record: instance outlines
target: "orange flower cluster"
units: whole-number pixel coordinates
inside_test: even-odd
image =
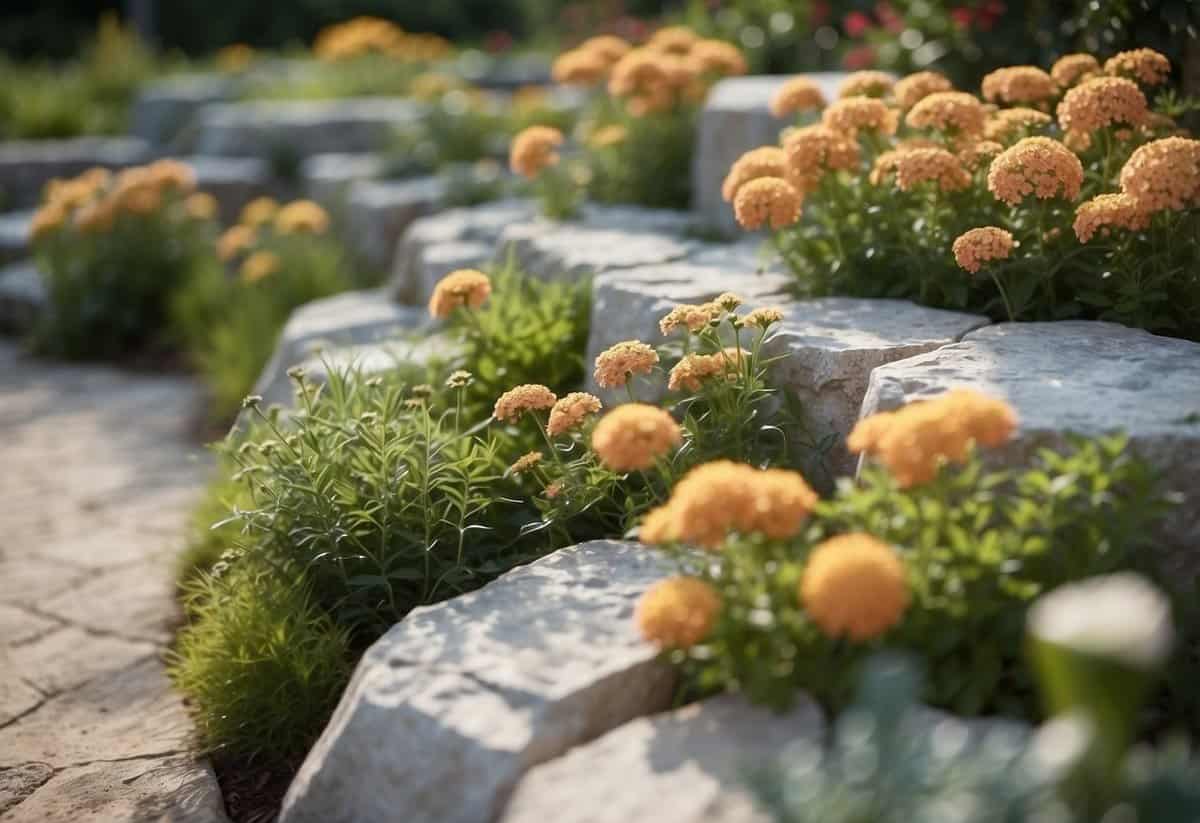
[[[531,471],[541,464],[544,455],[538,451],[532,451],[523,455],[519,458],[510,466],[509,471],[511,474],[518,475],[526,473]]]
[[[942,91],[929,94],[915,104],[907,114],[905,122],[913,128],[929,129],[957,136],[971,137],[981,134],[984,130],[987,113],[982,103],[972,95],[964,92]]]
[[[184,201],[184,210],[188,217],[198,220],[213,220],[218,217],[219,209],[219,204],[214,196],[206,192],[193,192]]]
[[[732,202],[739,188],[744,184],[752,180],[765,177],[785,177],[787,168],[787,159],[783,149],[773,146],[765,146],[745,152],[733,165],[722,184],[722,197],[727,202]]]
[[[768,223],[772,229],[779,229],[796,222],[800,216],[803,199],[801,192],[782,178],[763,177],[750,181],[739,188],[734,201],[735,217],[740,226],[748,230],[755,230]]]
[[[993,158],[1003,152],[1004,146],[997,142],[989,140],[983,140],[969,145],[958,153],[959,160],[968,171],[972,171],[989,166]]]
[[[255,230],[250,226],[243,224],[238,224],[227,229],[219,238],[217,244],[217,252],[219,259],[225,262],[231,261],[252,246],[256,239]]]
[[[904,110],[911,109],[920,102],[932,94],[952,91],[953,86],[949,79],[940,73],[933,71],[921,71],[907,76],[896,82],[892,90],[896,103]]]
[[[874,131],[887,135],[894,134],[898,126],[898,114],[879,99],[859,96],[841,99],[828,106],[822,114],[822,124],[834,130],[853,135],[859,130]]]
[[[984,132],[985,137],[990,140],[1006,144],[1013,135],[1032,136],[1026,132],[1048,126],[1052,121],[1050,114],[1026,107],[1015,107],[997,111],[989,117],[985,125]]]
[[[807,561],[799,587],[799,599],[808,615],[824,634],[834,639],[845,637],[855,642],[863,642],[880,636],[899,622],[911,601],[905,566],[899,554],[890,546],[869,534],[851,533],[828,539],[814,548]]]
[[[644,639],[662,649],[688,649],[703,641],[712,631],[721,610],[721,597],[712,586],[695,577],[677,576],[656,583],[640,598],[635,614],[635,621]]]
[[[1133,198],[1124,193],[1100,194],[1077,207],[1073,229],[1080,243],[1089,243],[1098,232],[1103,236],[1107,236],[1112,228],[1130,231],[1141,230],[1149,224],[1150,213],[1143,210]]]
[[[1014,206],[1031,194],[1040,199],[1059,197],[1071,201],[1077,197],[1083,181],[1083,169],[1079,158],[1061,143],[1047,137],[1030,137],[1021,140],[995,158],[990,167],[987,181],[989,189],[997,199]]]
[[[623,57],[632,50],[632,46],[622,38],[611,35],[599,35],[586,40],[574,49],[562,53],[552,64],[552,77],[556,82],[573,85],[590,86],[597,85],[604,81],[615,64]]]
[[[839,99],[845,99],[855,97],[884,98],[892,91],[895,82],[891,75],[878,71],[856,71],[848,75],[839,88]]]
[[[761,470],[745,464],[719,459],[691,469],[676,485],[667,503],[649,514],[640,532],[640,540],[650,544],[677,542],[688,543],[711,549],[719,549],[731,532],[747,535],[757,533],[772,539],[787,539],[797,534],[817,503],[818,497],[800,474],[782,469]]]
[[[395,59],[409,61],[425,61],[438,59],[450,51],[450,44],[444,38],[430,34],[410,34],[388,20],[366,16],[360,16],[347,21],[329,26],[319,32],[313,44],[313,53],[321,60],[333,61],[347,59],[369,54],[381,54]]]
[[[310,200],[299,200],[290,203],[280,209],[275,216],[275,230],[280,234],[324,234],[328,229],[330,220],[326,211],[316,203]]]
[[[782,310],[776,307],[762,307],[751,311],[738,321],[740,326],[754,326],[765,330],[771,325],[781,322],[784,318],[784,314]]]
[[[923,148],[901,153],[896,162],[896,182],[901,191],[909,191],[923,182],[934,182],[940,190],[946,192],[959,191],[971,186],[971,177],[954,154],[942,148]]]
[[[599,413],[602,406],[601,401],[592,394],[584,392],[572,392],[558,400],[551,409],[547,426],[547,433],[552,437],[558,436],[579,428],[589,416]]]
[[[247,283],[257,282],[277,272],[281,268],[282,262],[277,254],[268,250],[259,250],[248,256],[240,267],[240,275],[242,280]]]
[[[944,462],[959,463],[966,461],[972,443],[991,448],[997,447],[1008,441],[1017,425],[1016,415],[1008,404],[970,389],[955,389],[934,399],[914,402],[897,411],[876,414],[859,421],[847,440],[847,446],[852,453],[866,454],[883,463],[902,489],[932,481]]]
[[[769,109],[772,115],[778,118],[786,118],[798,113],[823,109],[826,104],[824,96],[818,87],[811,81],[804,77],[794,77],[783,83],[773,94],[769,103]]]
[[[719,307],[712,303],[704,304],[685,304],[677,305],[660,320],[659,325],[660,331],[663,336],[667,336],[676,330],[682,328],[686,329],[690,332],[697,332],[708,326],[719,314]]]
[[[594,363],[594,378],[598,387],[611,389],[624,387],[631,375],[648,374],[659,361],[658,353],[647,344],[636,340],[619,342],[600,354]]]
[[[1146,98],[1136,84],[1129,80],[1119,77],[1096,77],[1088,80],[1070,89],[1057,106],[1058,120],[1065,131],[1087,133],[1119,123],[1135,126],[1142,124],[1148,112]]]
[[[990,102],[1001,102],[1011,104],[1046,104],[1058,95],[1058,85],[1050,74],[1035,66],[1013,66],[995,70],[984,77],[982,81],[982,92],[984,99]]]
[[[711,354],[688,353],[670,370],[667,388],[671,391],[685,391],[696,392],[700,390],[704,381],[717,376],[736,376],[744,357],[749,353],[734,348]]]
[[[785,137],[783,146],[787,163],[786,179],[800,192],[810,191],[815,188],[827,170],[856,170],[860,164],[861,156],[859,144],[853,137],[823,125],[813,125],[792,131]]]
[[[1151,213],[1166,210],[1180,210],[1200,204],[1200,140],[1177,137],[1169,137],[1150,142],[1136,149],[1127,161],[1120,174],[1121,190],[1134,200],[1142,211]]]
[[[535,178],[547,167],[557,164],[560,158],[557,149],[565,141],[561,130],[552,127],[535,125],[526,128],[516,135],[510,146],[509,166],[513,172],[529,179]]]
[[[546,386],[538,384],[522,384],[511,389],[500,396],[495,402],[493,416],[497,420],[503,422],[517,422],[526,412],[551,409],[557,401],[555,394]]]
[[[473,309],[480,307],[491,294],[491,282],[487,275],[476,270],[464,269],[454,271],[444,277],[435,287],[429,303],[430,315],[439,319],[448,317],[457,309],[461,307]]]
[[[1152,49],[1142,48],[1121,52],[1107,60],[1104,67],[1105,73],[1116,76],[1130,77],[1145,85],[1153,86],[1165,83],[1170,72],[1170,61],[1162,54]]]
[[[1101,73],[1100,64],[1093,55],[1082,53],[1064,55],[1052,65],[1050,74],[1054,81],[1062,88],[1068,88],[1083,80]]]
[[[1011,233],[998,227],[988,226],[969,230],[954,240],[952,250],[957,264],[963,269],[972,274],[977,273],[984,264],[991,261],[1008,259],[1015,245],[1014,239]]]
[[[277,201],[271,197],[261,196],[252,200],[243,207],[239,217],[239,223],[252,228],[257,228],[273,220],[278,212],[280,207]]]
[[[659,29],[643,47],[629,50],[619,56],[608,70],[608,91],[612,96],[625,99],[631,112],[637,115],[666,111],[682,102],[694,102],[702,99],[709,85],[719,77],[746,73],[747,65],[742,53],[734,46],[723,41],[702,39],[689,29],[678,25]]]
[[[657,407],[638,403],[628,403],[617,407],[601,418],[592,433],[592,449],[603,465],[614,471],[622,472],[650,469],[657,459],[664,456],[682,441],[682,433],[678,425],[666,410]]]

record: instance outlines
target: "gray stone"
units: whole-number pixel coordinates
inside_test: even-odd
[[[488,89],[514,90],[526,86],[538,86],[551,84],[550,64],[544,55],[536,54],[512,55],[500,57],[490,56],[476,50],[468,50],[457,56],[448,66],[451,71],[473,85]]]
[[[18,211],[0,214],[0,265],[12,262],[29,255],[29,232],[33,211]]]
[[[736,695],[722,695],[672,712],[635,720],[584,746],[577,747],[560,758],[536,767],[521,781],[501,819],[502,823],[622,823],[653,820],[657,823],[766,823],[771,817],[758,809],[746,788],[746,771],[772,765],[791,743],[803,739],[820,748],[824,722],[817,704],[802,694],[792,710],[782,715],[750,704]]]
[[[660,233],[653,229],[635,231],[633,222],[623,226],[608,227],[568,222],[559,223],[540,219],[532,222],[510,226],[500,236],[501,249],[511,252],[527,273],[546,279],[563,279],[574,280],[611,270],[666,263],[684,258],[692,247],[688,241]]]
[[[650,584],[664,575],[659,558],[634,544],[599,541],[565,549],[507,574],[479,591],[412,612],[366,652],[330,723],[301,768],[284,801],[281,823],[342,823],[390,819],[400,813],[410,822],[473,823],[496,819],[515,785],[528,770],[639,716],[669,707],[676,675],[637,634],[631,618],[636,600]]]
[[[0,333],[22,334],[30,330],[34,324],[38,314],[44,307],[48,298],[45,287],[35,263],[31,260],[23,260],[0,267]]]
[[[253,199],[271,192],[271,180],[267,165],[262,159],[248,157],[238,158],[197,155],[181,158],[195,170],[198,189],[209,193],[217,199],[221,219],[227,223],[235,222],[242,208]]]
[[[496,259],[495,244],[466,241],[450,241],[425,247],[420,257],[417,279],[418,283],[415,297],[423,304],[430,298],[437,283],[450,272],[461,269],[477,269],[485,267]]]
[[[227,100],[235,93],[236,81],[228,76],[216,74],[187,74],[173,76],[153,83],[140,92],[133,106],[133,135],[157,146],[167,145],[187,134],[199,110],[207,105]]]
[[[376,153],[329,153],[313,155],[304,161],[301,172],[303,188],[306,196],[339,216],[343,213],[347,192],[352,184],[377,177],[382,173],[385,165],[383,157]]]
[[[715,85],[709,94],[700,115],[692,171],[693,209],[703,226],[731,235],[738,231],[730,206],[721,198],[721,185],[732,163],[745,152],[759,146],[776,144],[781,130],[790,123],[770,115],[769,101],[777,89],[793,75],[785,76],[754,76],[726,78]],[[840,73],[814,73],[805,75],[820,87],[827,100],[836,100],[838,87],[847,75]]]
[[[360,255],[365,263],[382,271],[390,269],[399,238],[414,220],[435,210],[446,190],[443,181],[437,177],[423,177],[409,180],[383,181],[363,181],[351,185],[347,197],[345,220],[346,239],[352,250]]]
[[[1018,433],[996,457],[1018,467],[1028,465],[1037,448],[1062,448],[1067,432],[1091,436],[1122,429],[1129,435],[1132,448],[1155,467],[1164,489],[1183,498],[1163,523],[1162,536],[1168,566],[1193,576],[1200,568],[1195,549],[1200,545],[1200,343],[1159,336],[1113,323],[1065,321],[1050,323],[1001,323],[974,331],[958,343],[875,369],[862,405],[862,415],[894,409],[913,400],[935,396],[951,388],[965,386],[1008,400],[1020,418]]]
[[[382,149],[391,141],[394,129],[419,117],[420,106],[413,101],[393,98],[357,98],[353,99],[306,101],[258,101],[209,105],[200,112],[196,153],[229,156],[257,156],[277,165],[284,156],[300,162],[312,155],[334,152],[370,152]]]
[[[92,167],[118,169],[140,164],[149,160],[149,144],[137,138],[125,137],[82,137],[61,140],[15,141],[0,143],[0,201],[5,208],[32,207],[39,202],[45,184],[52,179],[76,176]]]

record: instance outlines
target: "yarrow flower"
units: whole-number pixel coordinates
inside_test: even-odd
[[[598,55],[611,64],[615,62],[634,48],[629,42],[619,36],[611,35],[597,35],[587,39],[580,44],[577,49]]]
[[[452,272],[444,277],[435,287],[429,303],[429,313],[436,318],[445,318],[450,316],[455,309],[462,307],[473,309],[480,307],[491,294],[491,282],[486,274],[473,269],[460,269]]]
[[[580,427],[589,416],[596,414],[601,410],[602,405],[600,400],[592,394],[584,392],[572,392],[557,401],[551,409],[547,426],[547,433],[552,437],[558,436]]]
[[[1061,87],[1068,88],[1085,79],[1101,73],[1100,64],[1094,56],[1084,53],[1076,53],[1063,56],[1052,65],[1050,73],[1055,82]]]
[[[326,211],[318,204],[310,200],[299,200],[288,204],[280,209],[275,216],[275,229],[281,234],[322,234],[327,231],[329,224],[329,217]]]
[[[762,307],[751,311],[739,320],[739,325],[743,327],[748,326],[753,326],[766,330],[771,324],[782,322],[784,315],[782,310],[776,307]]]
[[[739,188],[734,201],[734,210],[737,223],[747,230],[755,230],[766,224],[776,230],[795,223],[800,217],[803,199],[801,193],[787,181],[781,178],[764,177],[750,181]]]
[[[558,56],[552,64],[551,77],[557,84],[587,86],[597,85],[605,79],[612,63],[599,52],[581,48],[567,51]]]
[[[909,191],[923,182],[935,182],[940,190],[945,192],[960,191],[970,186],[971,178],[955,155],[943,148],[914,149],[901,154],[896,163],[896,176],[897,186],[903,191]]]
[[[817,503],[817,495],[798,473],[780,469],[760,470],[748,465],[727,460],[716,460],[692,469],[677,483],[667,504],[650,515],[639,535],[644,543],[684,542],[712,549],[720,548],[731,531],[743,534],[760,533],[772,539],[787,539],[797,534]]]
[[[724,41],[713,39],[704,39],[695,43],[688,53],[688,59],[696,64],[701,73],[711,73],[728,76],[737,76],[746,74],[748,68],[745,58],[737,47]]]
[[[672,79],[668,70],[668,64],[661,53],[645,48],[632,49],[613,66],[608,83],[608,92],[615,97],[629,97],[658,94],[671,85]]]
[[[713,303],[699,305],[691,304],[677,305],[660,320],[659,327],[662,335],[667,336],[677,329],[685,328],[690,332],[697,332],[708,326],[717,315],[716,307]]]
[[[163,159],[151,163],[144,167],[150,184],[162,189],[186,193],[193,191],[196,185],[196,173],[190,165],[173,159]]]
[[[1159,85],[1165,82],[1170,72],[1170,61],[1162,54],[1149,48],[1140,48],[1118,53],[1106,61],[1104,69],[1107,74],[1132,78],[1145,85],[1152,86]]]
[[[808,615],[824,634],[834,639],[845,637],[855,642],[863,642],[878,637],[899,623],[910,601],[906,570],[901,557],[891,546],[867,533],[849,533],[832,538],[816,546],[808,558],[799,587],[799,599]]]
[[[922,99],[913,106],[906,116],[906,123],[913,128],[930,129],[955,135],[975,136],[983,132],[987,115],[983,104],[972,95],[964,92],[944,91],[930,94]]]
[[[675,25],[663,27],[654,32],[646,44],[646,48],[674,55],[686,55],[700,39],[697,34],[688,27]]]
[[[972,171],[988,166],[993,158],[1003,152],[1004,146],[997,142],[989,140],[984,140],[970,144],[958,153],[959,160],[968,171]]]
[[[825,125],[814,125],[791,131],[785,139],[783,147],[787,161],[787,172],[785,179],[801,192],[812,191],[827,170],[856,170],[861,162],[860,146],[855,139]]]
[[[251,227],[244,224],[238,224],[227,229],[219,238],[217,244],[217,254],[222,261],[229,262],[251,246],[255,241],[257,232]]]
[[[1050,74],[1037,67],[1025,65],[1000,68],[984,76],[981,87],[984,99],[990,102],[1001,102],[1011,104],[1027,103],[1031,104],[1046,103],[1058,94],[1058,86]]]
[[[1070,89],[1059,103],[1057,113],[1060,124],[1067,131],[1086,133],[1119,123],[1135,126],[1140,125],[1145,119],[1148,111],[1146,97],[1134,82],[1120,77],[1096,77],[1088,80]]]
[[[956,263],[963,269],[973,274],[978,272],[984,264],[991,261],[1008,259],[1015,245],[1012,234],[1004,229],[989,226],[971,229],[956,238],[952,248]]]
[[[590,134],[587,139],[587,144],[593,148],[602,149],[618,145],[624,142],[628,136],[628,130],[620,124],[609,124],[598,129]]]
[[[920,71],[907,76],[897,81],[892,90],[896,101],[902,109],[907,110],[912,108],[920,101],[935,93],[952,91],[953,86],[949,79],[939,72],[931,71]]]
[[[212,220],[218,216],[218,202],[214,196],[206,192],[194,192],[184,200],[184,210],[188,217],[198,220]]]
[[[858,71],[850,73],[840,86],[838,92],[840,100],[855,97],[863,97],[878,98],[887,96],[892,90],[895,82],[889,74],[878,71]]]
[[[647,344],[636,340],[619,342],[600,354],[596,359],[594,366],[594,378],[598,387],[611,389],[625,386],[630,375],[648,374],[659,361],[658,353]]]
[[[736,362],[726,357],[724,353],[709,354],[689,353],[682,358],[671,370],[668,377],[668,391],[685,391],[696,392],[700,390],[704,381],[716,376],[721,376],[731,372],[736,366]]]
[[[1131,231],[1141,230],[1149,224],[1150,214],[1139,207],[1136,201],[1125,193],[1099,194],[1092,199],[1081,204],[1077,209],[1073,229],[1080,243],[1090,242],[1097,232],[1107,236],[1113,228]]]
[[[539,451],[532,451],[523,455],[519,458],[511,465],[509,470],[511,474],[518,475],[531,471],[539,465],[543,459],[543,454]]]
[[[1133,199],[1141,210],[1151,213],[1167,210],[1181,210],[1200,203],[1200,140],[1177,137],[1169,137],[1150,142],[1136,149],[1125,164],[1120,173],[1121,190]]]
[[[452,389],[460,389],[465,388],[471,384],[474,378],[472,372],[460,369],[451,373],[448,377],[445,383],[446,387]]]
[[[1048,125],[1053,121],[1049,114],[1027,107],[1016,107],[997,111],[988,118],[984,128],[984,134],[987,139],[999,142],[1007,142],[1013,135],[1032,136],[1024,133],[1030,130],[1040,129]]]
[[[635,620],[644,639],[662,649],[688,649],[706,639],[714,627],[722,605],[720,596],[711,585],[695,577],[677,576],[656,583],[640,599],[635,612]]]
[[[910,403],[898,411],[881,413],[861,420],[846,440],[850,452],[867,454],[883,464],[902,489],[929,482],[935,477],[943,462],[960,463],[965,462],[972,442],[993,449],[1008,441],[1017,425],[1016,414],[1008,404],[970,389],[954,389],[934,399]]]
[[[273,220],[279,208],[277,201],[272,198],[263,196],[252,200],[244,206],[240,214],[239,222],[245,226],[256,227],[263,225]]]
[[[874,131],[888,135],[894,134],[898,125],[898,113],[878,99],[860,96],[840,99],[825,109],[822,115],[822,124],[837,131],[853,134],[860,130]]]
[[[565,141],[562,132],[558,129],[546,126],[530,126],[518,133],[511,143],[509,162],[511,170],[515,173],[530,179],[537,177],[542,170],[559,162],[559,156],[557,149]]]
[[[722,197],[727,202],[732,202],[741,186],[752,180],[764,177],[786,177],[787,160],[783,149],[772,146],[765,146],[745,152],[731,167],[722,185]]]
[[[638,403],[627,403],[614,409],[600,419],[592,433],[592,448],[602,464],[614,471],[624,472],[651,468],[657,460],[681,442],[682,433],[678,425],[666,410],[657,407]]]
[[[769,103],[769,110],[774,117],[786,118],[800,112],[821,110],[826,104],[826,100],[818,87],[805,77],[793,77],[783,83],[773,94]]]
[[[1061,143],[1047,137],[1031,137],[1022,139],[994,159],[988,173],[988,188],[996,198],[1012,206],[1016,205],[1031,194],[1040,199],[1059,197],[1072,201],[1078,196],[1083,180],[1083,167],[1077,156]]]
[[[30,223],[29,236],[31,242],[36,242],[59,228],[65,223],[69,216],[69,210],[59,202],[51,201],[38,209],[34,214]]]
[[[281,266],[281,261],[278,255],[270,251],[261,250],[253,253],[241,264],[240,273],[242,280],[248,283],[257,282],[277,272]]]
[[[527,412],[552,408],[558,400],[555,394],[546,386],[538,384],[522,384],[511,389],[500,396],[495,402],[493,416],[497,420],[503,422],[516,422]]]

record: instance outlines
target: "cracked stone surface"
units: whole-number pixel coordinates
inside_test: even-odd
[[[131,137],[81,137],[59,140],[7,141],[0,144],[0,194],[6,208],[34,207],[39,201],[44,184],[53,178],[75,176],[94,166],[117,169],[140,164],[151,158],[149,147],[145,141]]]
[[[219,791],[209,766],[191,752],[192,724],[180,697],[171,688],[161,659],[176,616],[172,588],[173,556],[189,510],[200,491],[209,464],[202,448],[187,439],[188,420],[199,400],[198,386],[183,378],[127,374],[104,367],[63,366],[24,358],[12,344],[0,343],[0,429],[4,469],[0,477],[0,631],[0,820],[4,823],[104,823],[121,820],[164,820],[209,823],[226,821]]]
[[[412,612],[367,651],[331,721],[306,760],[285,798],[281,823],[336,823],[393,819],[399,808],[410,822],[469,823],[496,819],[515,784],[528,770],[641,715],[665,710],[672,699],[676,676],[638,636],[631,620],[636,600],[650,583],[665,575],[660,558],[634,544],[600,540],[566,549],[509,573],[476,592]]]

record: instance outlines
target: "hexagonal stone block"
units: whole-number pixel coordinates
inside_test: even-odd
[[[46,183],[52,179],[75,176],[94,166],[118,169],[140,164],[150,159],[150,147],[144,140],[128,137],[82,137],[61,140],[13,141],[0,143],[0,200],[6,208],[31,207],[36,206]]]
[[[999,458],[1014,465],[1026,465],[1039,447],[1062,447],[1067,431],[1092,436],[1121,429],[1129,434],[1132,447],[1158,470],[1164,488],[1183,498],[1163,523],[1164,550],[1170,566],[1194,575],[1200,567],[1195,548],[1200,545],[1200,343],[1164,337],[1109,322],[1064,321],[1048,323],[1001,323],[971,332],[960,342],[875,369],[862,405],[862,415],[894,409],[910,401],[938,395],[953,387],[966,386],[1006,399],[1017,411],[1021,423],[1014,440],[999,452]]]
[[[288,790],[281,816],[282,823],[337,823],[391,819],[399,812],[409,822],[472,823],[496,819],[514,786],[528,770],[637,717],[669,707],[676,675],[637,635],[631,619],[636,600],[649,584],[663,576],[659,558],[634,544],[599,540],[569,548],[514,570],[476,592],[414,611],[367,650],[333,717]]]
[[[735,695],[722,695],[670,712],[636,720],[531,771],[520,783],[502,817],[500,823],[540,823],[549,819],[562,823],[624,823],[649,819],[661,823],[765,823],[771,818],[759,809],[746,788],[747,771],[774,765],[788,745],[804,739],[817,748],[823,745],[824,721],[818,705],[802,694],[792,709],[782,715],[754,705]]]

